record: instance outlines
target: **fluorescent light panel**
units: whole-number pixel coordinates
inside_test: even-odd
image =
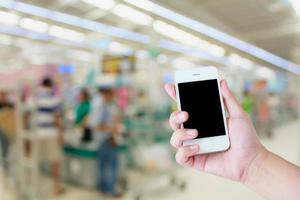
[[[20,27],[22,27],[22,28],[38,32],[47,32],[48,28],[48,24],[44,22],[28,18],[22,18],[19,23]]]
[[[203,50],[193,48],[189,46],[178,43],[172,41],[166,40],[161,40],[159,45],[160,47],[161,48],[176,52],[182,53],[191,56],[196,57],[201,59],[212,60],[216,63],[224,65],[226,65],[228,64],[227,59],[226,59],[223,57],[216,57],[212,55],[207,53],[206,51],[201,51]]]
[[[108,49],[109,49],[110,52],[118,54],[125,54],[125,55],[133,53],[133,50],[128,46],[124,44],[117,42],[111,42]]]
[[[111,10],[115,5],[115,4],[114,0],[82,0],[82,2],[89,4],[101,9],[106,10]]]
[[[144,13],[130,7],[123,4],[119,4],[113,9],[112,13],[116,15],[130,21],[140,25],[149,25],[152,23],[153,19],[152,17]]]
[[[4,1],[0,1],[0,6],[13,10],[32,15],[37,16],[54,21],[78,27],[89,30],[106,34],[120,38],[127,39],[133,41],[139,42],[145,44],[150,41],[149,37],[143,34],[112,26],[90,20],[79,18],[79,17],[51,10],[21,2],[17,2],[12,0],[8,0]]]
[[[153,2],[146,0],[123,0],[126,2],[135,6],[143,9],[148,11],[152,11],[153,10],[155,6]]]
[[[156,20],[153,24],[153,27],[155,31],[165,36],[170,38],[188,45],[195,46],[195,44],[199,42],[199,38],[198,38],[195,36],[180,29],[176,28],[176,27],[169,24],[160,20]]]
[[[78,42],[83,42],[85,39],[85,37],[83,33],[79,32],[69,29],[63,28],[59,26],[51,26],[48,31],[49,35],[60,38],[68,40],[70,40]]]
[[[255,73],[256,73],[257,76],[267,79],[274,79],[276,76],[275,72],[272,70],[268,68],[262,66],[258,68]]]
[[[9,25],[16,25],[18,23],[19,17],[18,15],[12,13],[1,11],[0,12],[0,23],[3,23]]]
[[[234,68],[235,67],[240,67],[247,70],[252,70],[254,67],[253,62],[248,59],[241,56],[237,54],[233,53],[229,55],[228,58],[230,65],[231,66]]]
[[[178,41],[184,44],[189,45],[201,50],[206,51],[211,54],[217,57],[223,57],[225,54],[225,49],[217,45],[213,44],[194,35],[184,31],[161,20],[157,20],[153,23],[153,27],[155,31],[159,33],[176,41]]]

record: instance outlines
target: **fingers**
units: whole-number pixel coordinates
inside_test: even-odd
[[[224,101],[226,107],[229,113],[230,117],[242,117],[244,116],[244,112],[238,101],[236,99],[232,92],[230,90],[226,81],[224,80],[221,81],[221,86],[222,94]]]
[[[192,145],[190,146],[186,146],[179,148],[176,154],[175,158],[177,163],[182,164],[180,165],[191,167],[193,164],[193,156],[198,153],[199,149],[199,145]]]
[[[176,111],[178,112],[173,112],[170,117],[169,119],[169,123],[171,127],[174,131],[180,128],[181,124],[185,122],[186,120],[187,122],[188,117],[188,113],[184,111]]]
[[[175,101],[176,101],[176,93],[175,86],[172,84],[165,84],[165,90],[170,97]]]
[[[173,147],[177,148],[177,149],[181,147],[184,141],[189,140],[196,138],[198,134],[196,129],[179,129],[175,131],[172,136],[170,142]]]

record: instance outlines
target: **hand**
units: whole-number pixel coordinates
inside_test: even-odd
[[[187,146],[183,146],[183,141],[195,138],[198,134],[196,130],[180,128],[180,125],[188,120],[188,112],[180,111],[172,113],[170,117],[170,123],[171,127],[174,131],[170,142],[177,150],[176,157],[176,161],[183,166],[206,172],[240,182],[244,182],[247,177],[247,170],[259,155],[265,153],[266,151],[257,138],[256,132],[252,123],[249,117],[243,110],[238,102],[230,90],[225,80],[221,81],[221,88],[225,106],[229,114],[228,122],[228,129],[231,146],[227,151],[209,154],[199,155],[195,155],[201,147],[197,145]],[[176,100],[175,89],[173,84],[168,84],[164,86],[166,91],[172,99]]]

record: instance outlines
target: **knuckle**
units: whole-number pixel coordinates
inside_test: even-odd
[[[180,145],[180,141],[178,137],[178,134],[175,132],[177,131],[175,131],[172,136],[170,142],[173,147],[178,148]]]

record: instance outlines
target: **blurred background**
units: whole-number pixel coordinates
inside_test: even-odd
[[[0,200],[27,200],[54,199],[61,200],[126,199],[130,200],[153,199],[236,199],[262,199],[239,184],[209,175],[182,168],[173,161],[175,152],[168,143],[172,132],[168,125],[169,114],[176,109],[177,105],[168,98],[163,89],[164,83],[172,83],[174,70],[209,65],[217,66],[222,78],[226,79],[239,100],[254,122],[260,139],[267,147],[295,164],[300,164],[299,86],[300,64],[300,2],[296,0],[185,0],[122,0],[0,0]]]

